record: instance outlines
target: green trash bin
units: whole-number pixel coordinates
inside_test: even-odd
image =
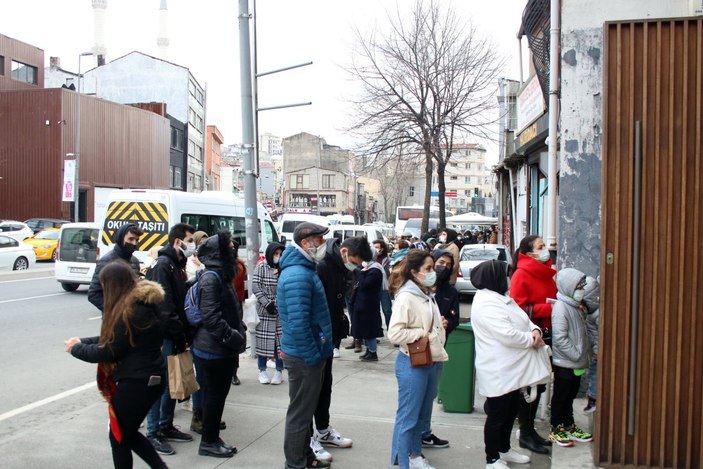
[[[459,325],[449,336],[446,346],[449,359],[444,365],[438,389],[438,402],[442,404],[445,412],[472,413],[474,405],[474,377],[475,355],[475,339],[471,323],[465,323]]]

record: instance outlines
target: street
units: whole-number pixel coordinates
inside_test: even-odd
[[[101,315],[87,300],[85,285],[73,293],[64,292],[54,279],[52,271],[33,273],[33,278],[16,279],[10,273],[0,277],[0,340],[3,345],[2,392],[0,403],[0,468],[29,468],[112,467],[111,455],[106,432],[107,414],[105,404],[95,388],[95,366],[75,359],[64,351],[63,340],[72,336],[98,335]],[[335,458],[332,468],[387,467],[396,403],[396,385],[393,367],[396,351],[386,339],[380,339],[378,364],[361,363],[351,351],[343,349],[341,358],[335,360],[332,413],[332,425],[355,440],[353,449],[329,449]],[[176,455],[163,457],[169,467],[235,467],[260,468],[281,467],[283,462],[282,440],[288,396],[286,379],[281,386],[261,386],[256,380],[256,361],[247,353],[242,355],[239,374],[243,385],[231,389],[223,418],[228,425],[221,438],[239,447],[239,454],[227,461],[197,456],[198,435],[193,443],[175,443]],[[428,449],[425,454],[436,467],[484,467],[482,401],[477,396],[474,414],[445,413],[436,403],[432,425],[436,434],[451,441],[450,449]],[[175,424],[188,431],[191,414],[177,405]],[[550,458],[534,457],[533,467],[550,467]],[[466,302],[462,304],[462,317],[468,317],[470,304]],[[142,461],[135,457],[135,467],[145,467]]]

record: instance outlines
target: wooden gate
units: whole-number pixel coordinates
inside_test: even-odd
[[[595,463],[607,467],[703,467],[703,245],[703,189],[701,178],[703,118],[703,18],[691,19],[610,23],[605,24],[602,204],[601,319],[598,396],[596,422]]]

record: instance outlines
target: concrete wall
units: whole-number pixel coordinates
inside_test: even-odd
[[[690,12],[689,0],[594,0],[587,2],[580,0],[562,0],[561,67],[560,162],[558,240],[559,267],[575,267],[590,275],[597,275],[600,261],[601,177],[602,150],[601,145],[602,121],[603,73],[602,55],[604,22],[634,19],[650,19],[688,16]]]

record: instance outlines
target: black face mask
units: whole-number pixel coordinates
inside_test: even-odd
[[[131,257],[134,252],[135,252],[137,248],[138,247],[132,244],[126,243],[122,245],[122,252],[125,256],[130,257]]]
[[[438,266],[434,268],[437,275],[437,283],[441,283],[445,282],[450,278],[451,274],[451,269],[450,269],[446,266]]]

